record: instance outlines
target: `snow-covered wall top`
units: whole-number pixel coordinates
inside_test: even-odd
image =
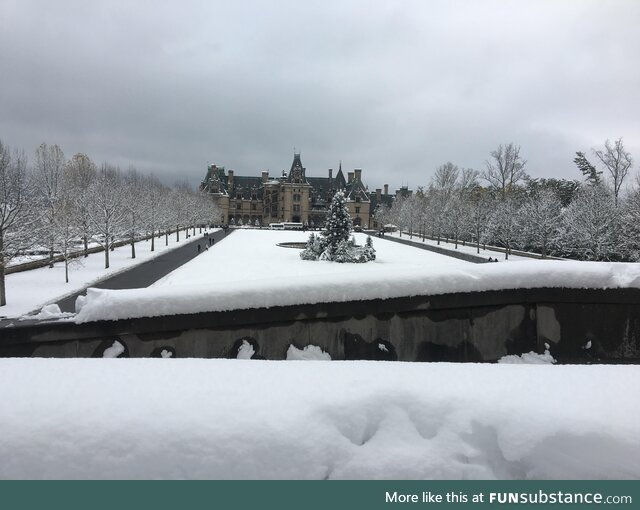
[[[640,288],[640,264],[554,261],[527,261],[490,264],[471,264],[465,263],[428,266],[393,267],[391,271],[385,271],[385,265],[372,263],[358,266],[369,266],[367,271],[344,271],[321,274],[297,274],[295,278],[284,277],[280,274],[265,274],[259,279],[226,281],[220,284],[210,283],[181,285],[175,279],[168,284],[143,289],[119,290],[89,289],[85,300],[75,319],[78,323],[102,320],[113,320],[231,310],[332,302],[342,302],[452,293],[525,288],[591,288],[596,289],[619,288]],[[323,264],[336,266],[336,263],[299,261],[303,264]]]
[[[502,479],[519,478],[558,479],[640,478],[640,369],[636,366],[592,366],[437,364],[362,362],[136,359],[88,359],[84,360],[0,359],[0,387],[11,388],[11,398],[0,399],[0,479],[68,478],[341,479],[357,478],[388,479]]]

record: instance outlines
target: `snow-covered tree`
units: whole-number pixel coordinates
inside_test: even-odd
[[[337,192],[334,196],[330,205],[324,230],[321,235],[324,237],[326,244],[326,249],[331,257],[335,252],[338,246],[343,241],[348,241],[353,228],[351,218],[347,208],[345,196],[342,192]]]
[[[360,263],[375,260],[375,251],[369,237],[364,248],[355,246],[355,239],[351,238],[352,222],[347,209],[345,198],[343,192],[337,192],[333,198],[328,213],[324,230],[317,236],[311,233],[305,249],[299,254],[303,260],[325,260],[343,263],[347,262]]]
[[[67,180],[68,175],[65,171],[62,181],[56,204],[56,210],[53,223],[50,228],[52,233],[53,242],[53,246],[56,252],[62,256],[65,268],[65,282],[69,283],[69,269],[71,262],[80,263],[80,259],[76,257],[75,248],[75,241],[81,237],[84,231],[80,222],[81,216],[76,209],[76,203],[74,199],[72,187]]]
[[[490,217],[487,233],[488,238],[505,248],[505,259],[507,259],[513,246],[514,241],[517,239],[519,231],[518,220],[519,205],[515,197],[509,194],[502,200],[498,201]]]
[[[640,174],[638,174],[635,186],[626,199],[623,204],[621,216],[621,220],[623,235],[621,239],[623,249],[627,259],[636,262],[640,261]]]
[[[561,248],[566,255],[585,260],[608,260],[618,258],[621,250],[618,244],[619,212],[616,206],[613,193],[607,186],[602,184],[594,186],[582,186],[573,202],[566,209],[563,213],[560,237],[561,243]]]
[[[10,259],[19,254],[33,243],[34,239],[33,229],[34,221],[34,212],[31,206],[31,200],[25,155],[12,150],[0,141],[0,306],[6,305],[5,270]]]
[[[597,171],[594,165],[590,163],[583,152],[576,152],[576,156],[573,161],[582,173],[588,183],[592,185],[596,185],[600,184],[601,180],[602,171]]]
[[[492,205],[492,199],[490,193],[484,188],[478,187],[467,195],[467,202],[468,220],[467,225],[472,237],[476,242],[477,253],[480,253],[480,243],[488,227]]]
[[[101,167],[88,190],[89,198],[89,207],[88,211],[93,231],[97,234],[96,240],[104,250],[105,262],[105,268],[109,268],[109,253],[117,237],[121,235],[124,229],[123,224],[126,211],[124,205],[125,197],[120,170],[105,163]]]
[[[556,239],[559,228],[559,219],[561,215],[561,205],[560,201],[554,192],[548,189],[543,189],[540,192],[528,197],[520,211],[520,235],[524,244],[540,251],[543,258],[547,256],[548,251],[553,241]]]
[[[59,146],[55,145],[50,146],[43,142],[37,149],[33,174],[34,183],[33,187],[36,194],[36,201],[40,214],[42,229],[41,235],[44,240],[49,251],[49,267],[53,267],[54,253],[56,216],[59,207],[60,197],[64,191],[62,188],[65,163],[64,155]]]
[[[142,198],[148,191],[145,186],[146,180],[137,172],[135,168],[130,168],[124,175],[122,180],[123,204],[123,224],[124,232],[129,241],[131,249],[131,258],[136,259],[135,244],[139,237],[144,227],[144,219],[147,213],[145,209],[149,202]]]
[[[90,198],[88,190],[96,175],[96,168],[94,163],[87,155],[79,153],[73,156],[67,163],[65,167],[64,174],[65,181],[73,204],[73,210],[76,215],[76,221],[80,229],[80,235],[83,241],[84,249],[84,257],[88,257],[88,245],[89,239],[92,235],[91,224],[88,211]]]

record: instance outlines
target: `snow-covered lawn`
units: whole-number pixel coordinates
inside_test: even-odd
[[[591,479],[640,479],[640,369],[636,366],[567,366],[539,365],[437,364],[378,362],[268,361],[178,359],[0,359],[0,385],[5,394],[0,403],[0,478],[84,478],[343,479],[348,478],[409,479],[508,479],[512,478]]]
[[[356,300],[517,288],[556,287],[589,288],[640,287],[640,264],[529,260],[490,264],[475,264],[382,239],[373,238],[377,260],[363,264],[344,264],[322,261],[304,261],[299,258],[300,250],[275,246],[281,242],[307,240],[308,233],[289,231],[239,230],[218,246],[174,271],[149,288],[116,291],[89,289],[86,302],[76,319],[80,322],[87,321],[278,306],[325,302],[342,302]],[[366,237],[360,233],[355,236],[361,245]]]
[[[0,307],[0,317],[5,316],[11,318],[18,317],[41,308],[44,304],[55,301],[64,296],[82,289],[87,286],[123,270],[144,262],[159,255],[168,250],[173,249],[193,240],[193,236],[187,240],[183,230],[180,234],[180,242],[176,243],[175,234],[169,235],[169,245],[165,247],[165,237],[155,238],[155,252],[150,251],[151,241],[141,241],[136,244],[136,259],[131,259],[131,245],[119,247],[110,253],[110,269],[104,269],[104,252],[91,254],[86,258],[80,258],[70,265],[69,283],[65,283],[65,274],[64,263],[60,262],[55,264],[53,268],[45,267],[12,274],[6,276],[6,285],[7,305]]]

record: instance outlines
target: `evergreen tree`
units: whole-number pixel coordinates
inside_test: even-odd
[[[576,152],[576,158],[574,158],[574,162],[578,168],[583,174],[588,182],[592,185],[596,185],[600,184],[602,171],[597,171],[595,167],[588,161],[584,153],[580,152]]]
[[[346,205],[346,200],[342,192],[337,192],[333,198],[328,213],[324,231],[321,234],[324,238],[326,242],[326,248],[331,260],[334,253],[335,253],[339,244],[343,241],[349,241],[352,228],[352,221]]]

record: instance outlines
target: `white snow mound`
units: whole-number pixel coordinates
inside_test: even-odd
[[[640,471],[640,366],[572,366],[372,362],[308,362],[175,359],[170,364],[158,359],[0,359],[0,388],[10,388],[11,398],[0,398],[0,479],[400,479],[639,479]]]

